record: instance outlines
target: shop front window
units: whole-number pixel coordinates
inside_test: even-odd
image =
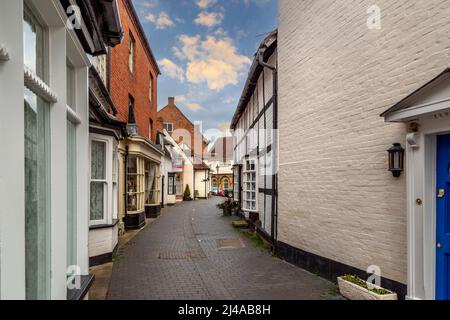
[[[145,163],[146,189],[145,187],[145,204],[150,205],[159,204],[159,191],[160,193],[159,184],[158,169],[159,165],[153,162],[147,160]]]
[[[144,168],[145,164],[144,160],[140,157],[133,155],[129,157],[128,162],[127,174],[128,178],[127,183],[127,198],[128,212],[140,212],[144,210],[144,198],[145,192],[144,187],[145,177]]]

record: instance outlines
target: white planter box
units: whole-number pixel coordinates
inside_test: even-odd
[[[341,277],[339,277],[338,280],[339,289],[342,296],[350,300],[398,300],[398,297],[396,293],[387,294],[385,295],[381,295],[377,294],[357,285],[352,283],[345,280]]]

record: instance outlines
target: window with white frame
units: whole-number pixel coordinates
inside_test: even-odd
[[[106,223],[107,205],[107,193],[108,183],[106,167],[107,163],[107,141],[94,139],[91,142],[91,169],[90,192],[90,216],[91,224],[99,224]]]
[[[257,211],[257,179],[256,160],[250,159],[246,159],[243,169],[243,185],[242,183],[243,189],[243,209],[247,211]]]
[[[234,195],[234,199],[235,201],[239,201],[239,194],[240,178],[239,173],[240,171],[238,166],[237,166],[233,168],[234,186],[233,185]]]
[[[66,99],[67,103],[67,266],[73,266],[77,265],[77,160],[77,141],[76,137],[77,129],[77,125],[81,122],[76,115],[76,102],[75,98],[76,94],[76,76],[75,69],[69,60],[67,62],[66,74],[67,76],[67,95]]]
[[[175,174],[171,173],[169,173],[168,178],[168,194],[171,195],[175,195],[176,193],[175,176]]]
[[[113,137],[96,134],[90,134],[90,197],[90,225],[112,224],[113,219],[117,219],[118,168],[117,147],[117,143]]]
[[[173,132],[173,123],[169,123],[167,122],[163,124],[165,130],[170,134],[174,133]]]
[[[144,210],[145,198],[145,162],[144,158],[134,155],[130,155],[128,159],[127,178],[127,211],[130,213],[141,212]]]
[[[159,164],[148,160],[146,160],[145,163],[145,205],[154,205],[160,203],[160,193],[159,178],[160,180],[159,173]]]
[[[50,273],[51,257],[50,235],[51,231],[50,192],[50,108],[48,100],[42,91],[36,90],[35,86],[26,83],[24,90],[24,135],[25,143],[24,147],[25,161],[25,264],[26,299],[48,299],[50,295]],[[46,46],[48,35],[47,28],[41,23],[39,18],[33,14],[34,10],[25,5],[23,20],[24,65],[25,73],[33,73],[33,78],[45,83],[45,77],[47,73],[46,62],[47,53]]]

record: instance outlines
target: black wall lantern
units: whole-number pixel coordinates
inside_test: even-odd
[[[398,178],[399,176],[400,178],[401,173],[404,169],[404,156],[405,150],[401,145],[400,143],[394,143],[392,147],[388,150],[389,160],[389,171],[391,171],[394,177]]]

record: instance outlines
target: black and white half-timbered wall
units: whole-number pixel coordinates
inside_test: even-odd
[[[277,151],[277,137],[276,133],[277,123],[276,111],[277,99],[277,30],[269,34],[262,42],[255,56],[239,103],[231,124],[233,132],[233,156],[235,164],[233,168],[234,188],[234,198],[239,204],[246,218],[256,224],[257,230],[261,235],[272,243],[276,242],[277,178]]]

